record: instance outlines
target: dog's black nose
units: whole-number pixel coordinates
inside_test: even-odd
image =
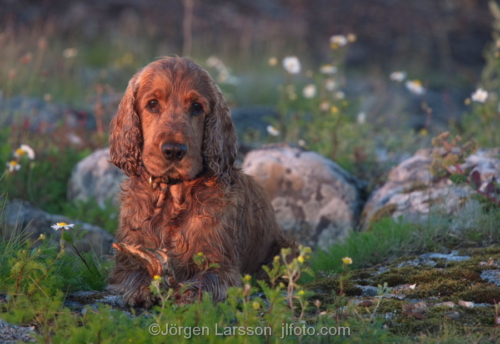
[[[167,160],[172,161],[181,161],[186,154],[188,149],[186,145],[182,144],[172,143],[164,143],[161,147],[163,153]]]

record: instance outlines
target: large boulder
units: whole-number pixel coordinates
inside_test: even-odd
[[[263,186],[269,196],[276,213],[277,220],[287,234],[295,238],[303,244],[324,249],[348,236],[349,232],[355,228],[362,204],[361,189],[364,185],[358,180],[349,174],[334,162],[316,153],[285,145],[266,146],[248,153],[243,163],[242,167],[245,172],[253,176],[258,183]]]
[[[64,216],[50,214],[36,208],[27,202],[18,200],[10,201],[5,201],[5,199],[0,199],[4,207],[2,217],[0,217],[0,229],[7,238],[19,235],[27,235],[32,241],[38,238],[43,234],[47,239],[52,238],[53,243],[56,247],[60,242],[61,231],[52,229],[52,225],[63,222],[70,224],[75,224],[80,230],[86,232],[81,239],[76,240],[74,244],[79,251],[84,252],[95,252],[98,257],[104,256],[111,253],[111,246],[114,240],[113,236],[100,227],[79,221],[73,220]],[[70,229],[70,234],[75,229]]]
[[[450,215],[452,227],[464,226],[481,208],[478,200],[471,196],[477,193],[467,184],[455,184],[448,178],[436,178],[430,172],[430,168],[433,158],[433,149],[427,149],[416,152],[414,156],[402,162],[389,173],[387,182],[371,195],[363,210],[362,219],[364,229],[369,228],[370,223],[383,217],[390,216],[396,219],[401,217],[403,220],[416,223],[429,221],[429,215]],[[469,171],[469,175],[477,170],[481,176],[481,191],[493,178],[500,179],[500,170],[499,149],[496,150],[481,150],[467,158],[461,166],[462,170]]]
[[[100,206],[104,207],[106,200],[115,200],[120,189],[120,185],[126,176],[121,170],[109,162],[110,158],[110,148],[105,148],[96,151],[81,161],[74,167],[68,186],[68,199],[71,201],[78,200],[85,201],[91,199],[95,199]]]

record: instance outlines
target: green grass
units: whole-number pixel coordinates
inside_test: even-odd
[[[345,242],[334,245],[326,251],[318,251],[313,257],[311,263],[316,271],[333,272],[339,273],[342,269],[341,257],[349,257],[353,259],[353,268],[363,268],[390,261],[402,256],[408,256],[431,252],[442,252],[477,245],[481,246],[491,244],[497,244],[500,233],[500,211],[498,207],[494,209],[487,209],[475,215],[467,227],[462,229],[458,232],[451,229],[451,222],[448,216],[442,215],[431,215],[429,222],[425,224],[417,224],[405,222],[401,219],[396,221],[389,217],[383,218],[371,225],[371,229],[365,232],[352,232]],[[487,207],[492,205],[486,203]]]
[[[85,260],[92,263],[90,270],[76,255],[62,253],[42,239],[33,243],[18,235],[8,239],[0,237],[0,293],[7,293],[12,296],[0,309],[0,318],[16,324],[35,324],[41,342],[60,343],[78,343],[97,342],[106,343],[125,342],[131,338],[138,343],[161,343],[168,338],[150,335],[147,328],[156,322],[164,327],[168,323],[172,327],[208,327],[210,335],[188,337],[188,333],[175,336],[175,342],[238,342],[261,343],[267,340],[262,336],[218,336],[215,331],[215,323],[221,328],[229,326],[270,327],[274,335],[268,338],[268,342],[280,342],[282,322],[299,326],[300,309],[305,309],[304,319],[307,324],[318,330],[322,327],[349,327],[352,335],[344,337],[321,337],[321,343],[338,342],[404,343],[433,342],[450,342],[465,343],[474,338],[479,339],[481,335],[473,331],[466,333],[467,339],[463,339],[464,331],[439,320],[429,333],[422,334],[414,324],[406,334],[396,334],[383,329],[382,313],[374,312],[374,322],[369,321],[372,315],[359,310],[350,309],[347,316],[337,319],[334,315],[344,299],[334,295],[332,304],[320,305],[331,316],[319,316],[312,300],[301,306],[298,301],[307,302],[308,291],[303,299],[297,296],[294,313],[289,311],[282,292],[261,285],[264,296],[274,306],[268,309],[260,297],[249,299],[243,288],[232,288],[228,301],[214,305],[207,296],[202,302],[187,306],[176,306],[167,298],[163,307],[156,307],[145,316],[129,317],[123,312],[112,310],[105,306],[87,310],[83,316],[77,316],[62,305],[66,294],[74,291],[103,289],[110,264],[99,262],[90,254],[85,255]],[[479,246],[498,238],[500,210],[496,209],[484,216],[479,216],[472,227],[465,231],[461,238],[453,237],[445,225],[438,229],[434,226],[403,224],[388,218],[383,219],[373,225],[371,231],[362,233],[353,232],[345,242],[334,246],[326,253],[316,253],[309,264],[315,272],[328,271],[342,272],[342,257],[349,256],[354,260],[351,269],[354,273],[367,266],[392,261],[403,255],[408,255],[451,247],[460,247],[459,243],[466,239],[468,246]],[[300,338],[294,334],[284,338],[283,342],[296,342]],[[317,337],[302,336],[304,342],[316,342]]]

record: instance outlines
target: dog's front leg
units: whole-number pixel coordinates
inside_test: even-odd
[[[239,273],[236,269],[225,269],[217,268],[210,271],[200,272],[191,278],[182,282],[176,289],[175,297],[177,303],[184,304],[191,303],[197,300],[200,300],[204,292],[208,292],[210,294],[212,301],[217,302],[224,301],[227,297],[228,289],[233,286],[237,286],[241,285],[241,277]]]
[[[175,278],[166,250],[158,249],[150,249],[140,245],[130,245],[123,243],[116,243],[112,245],[118,252],[116,258],[116,267],[110,278],[110,289],[122,294],[125,302],[131,306],[138,306],[149,307],[156,301],[149,290],[149,286],[152,280],[156,276],[162,277],[168,287],[176,288],[178,284]]]

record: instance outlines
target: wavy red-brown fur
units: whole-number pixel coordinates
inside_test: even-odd
[[[219,267],[210,269],[201,276],[202,289],[210,293],[214,301],[225,300],[228,287],[240,284],[241,274],[262,274],[261,266],[269,263],[282,248],[291,246],[276,221],[274,212],[265,192],[253,179],[233,166],[237,151],[236,136],[229,109],[220,91],[206,71],[191,61],[175,57],[162,59],[147,66],[132,78],[112,124],[110,140],[112,162],[123,170],[129,177],[122,186],[120,221],[117,237],[117,242],[155,249],[166,249],[177,282],[188,287],[180,297],[183,302],[191,302],[198,293],[201,271],[191,258],[201,251],[209,263],[217,263]],[[129,305],[150,306],[153,301],[148,288],[152,278],[144,267],[129,255],[119,251],[116,256],[116,265],[109,278],[110,288],[122,294]],[[165,160],[161,148],[166,141],[187,145],[188,150],[182,161],[174,163]],[[203,106],[203,113],[193,115],[189,107],[196,101]],[[148,110],[150,98],[158,101],[160,110],[155,114]],[[150,177],[157,183],[153,190],[149,181]]]

